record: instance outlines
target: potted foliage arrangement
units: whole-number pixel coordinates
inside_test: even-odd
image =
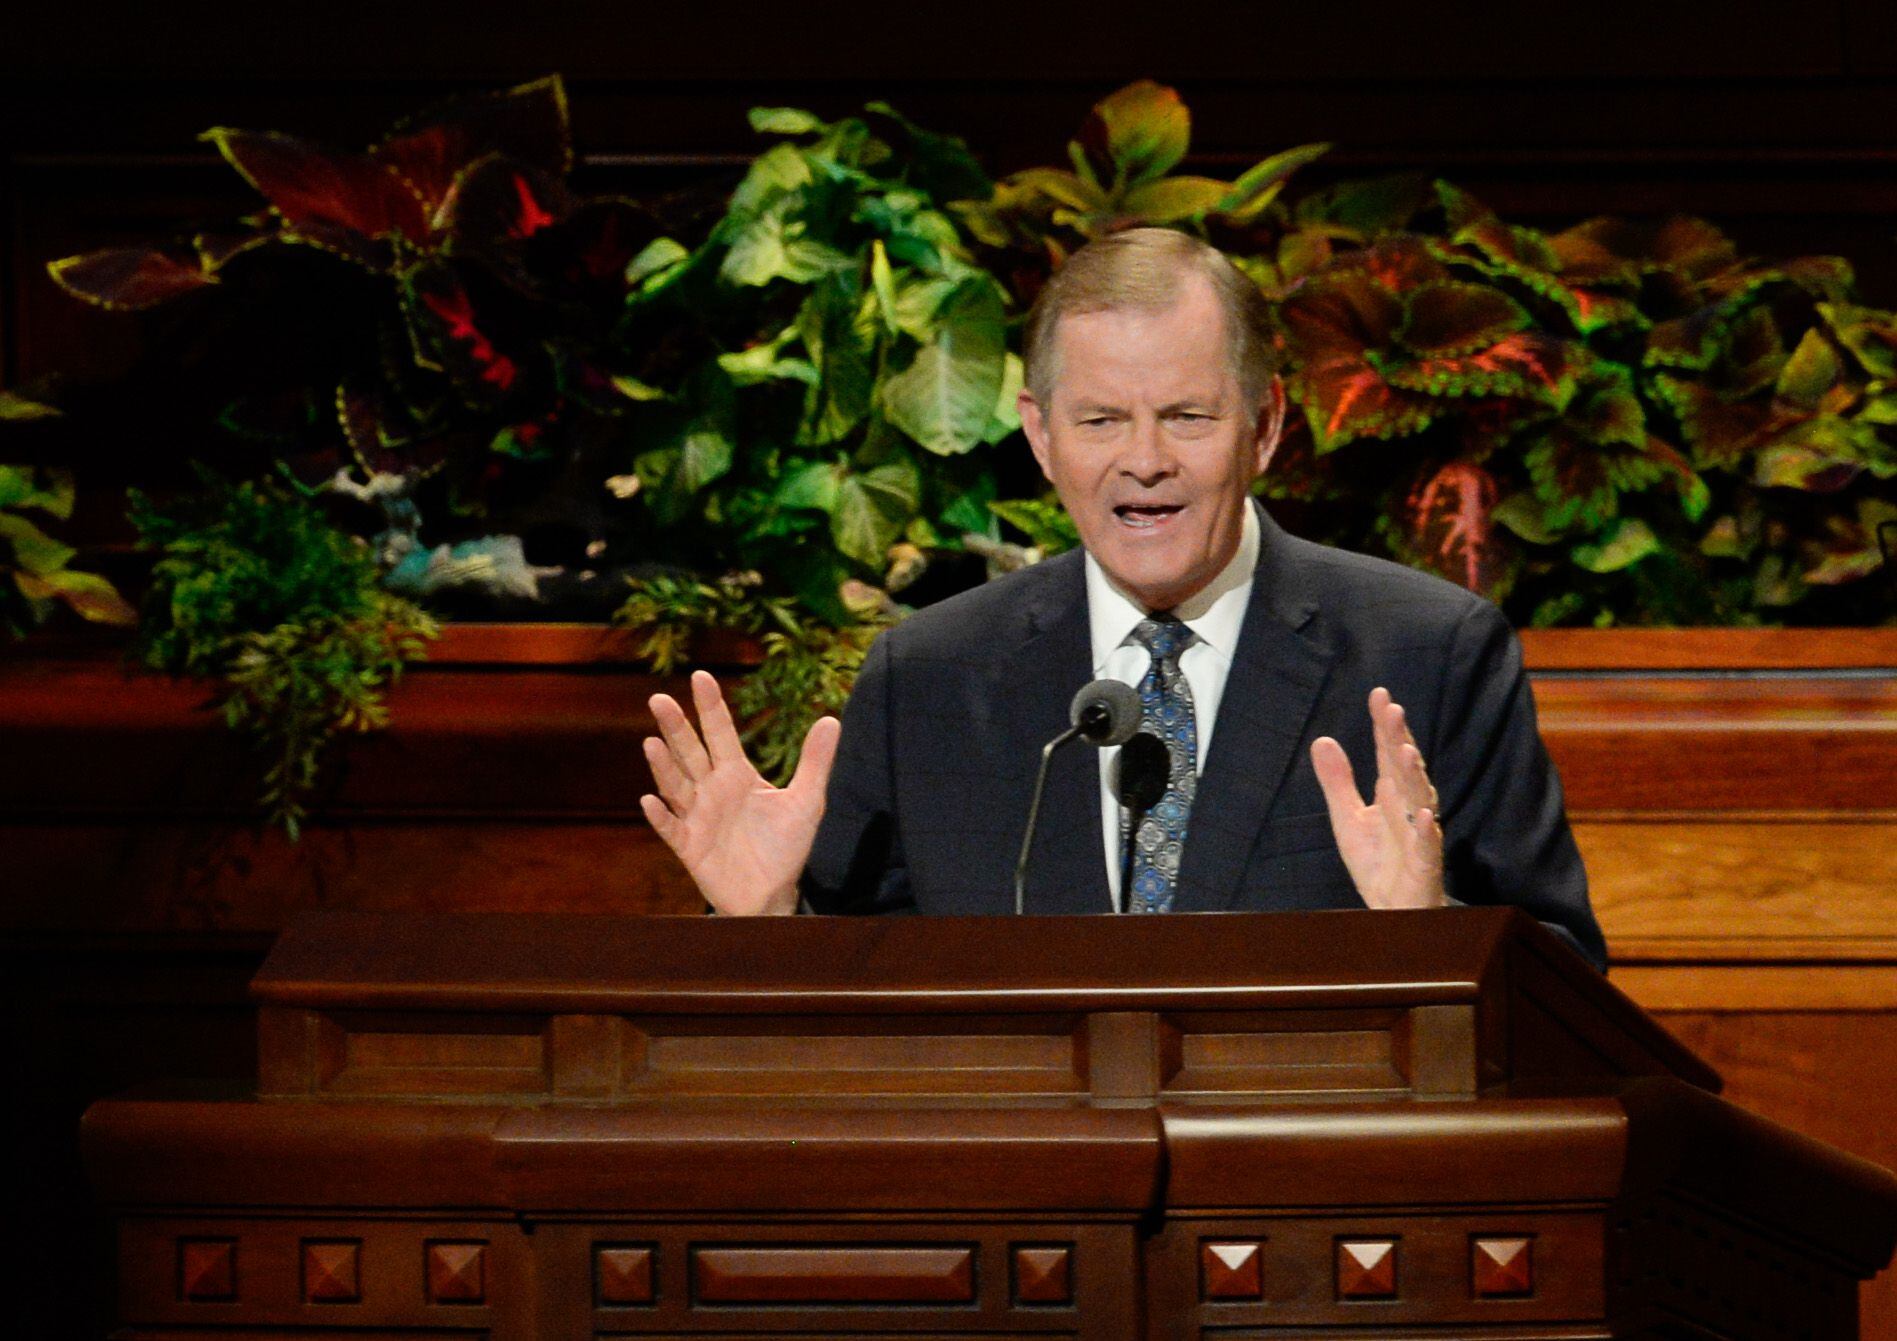
[[[1101,101],[1068,148],[1068,162],[992,181],[960,140],[919,128],[883,103],[833,122],[793,108],[756,109],[750,123],[770,141],[728,196],[635,200],[575,190],[564,91],[553,78],[424,112],[357,154],[274,133],[218,129],[205,136],[260,195],[265,208],[231,228],[56,261],[52,274],[73,295],[111,309],[215,308],[245,371],[217,402],[220,467],[194,496],[135,500],[134,520],[157,558],[139,649],[150,667],[221,679],[225,715],[266,742],[271,811],[294,825],[328,735],[384,721],[383,689],[436,631],[430,616],[610,615],[633,627],[653,665],[668,671],[713,627],[750,634],[760,657],[736,699],[766,767],[786,771],[810,716],[839,705],[874,633],[909,607],[1073,543],[1073,531],[1014,446],[1018,321],[1048,272],[1088,236],[1139,223],[1188,229],[1220,246],[1274,301],[1293,420],[1264,490],[1295,530],[1430,568],[1499,601],[1524,627],[1887,622],[1892,604],[1880,574],[1897,531],[1897,316],[1862,304],[1841,258],[1754,260],[1706,221],[1590,219],[1554,233],[1507,222],[1451,183],[1406,176],[1293,188],[1328,145],[1294,147],[1228,180],[1178,172],[1190,149],[1190,114],[1172,90],[1142,81]],[[263,317],[288,303],[309,316],[288,345]]]

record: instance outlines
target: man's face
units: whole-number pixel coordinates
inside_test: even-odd
[[[1020,416],[1036,458],[1076,524],[1082,543],[1119,587],[1150,610],[1170,610],[1206,586],[1228,564],[1238,545],[1251,482],[1264,470],[1275,444],[1282,395],[1274,385],[1268,413],[1247,404],[1230,366],[1223,313],[1209,281],[1195,274],[1170,308],[1109,310],[1065,316],[1056,329],[1057,377],[1048,406],[1024,392],[1019,400]]]

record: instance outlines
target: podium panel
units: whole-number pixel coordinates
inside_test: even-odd
[[[309,916],[287,930],[252,987],[261,1009],[256,1092],[153,1091],[96,1104],[83,1131],[90,1175],[118,1222],[119,1308],[125,1337],[846,1338],[1227,1338],[1546,1341],[1644,1337],[1834,1341],[1856,1336],[1856,1289],[1897,1247],[1897,1177],[1724,1104],[1715,1076],[1553,937],[1517,911],[1467,908],[1417,912],[994,919],[799,919]]]

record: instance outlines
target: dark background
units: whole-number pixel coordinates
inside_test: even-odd
[[[759,145],[743,114],[753,104],[798,104],[834,116],[881,97],[932,129],[964,135],[993,172],[1058,161],[1089,104],[1127,81],[1148,76],[1177,86],[1196,117],[1192,166],[1228,175],[1271,151],[1319,139],[1338,148],[1298,183],[1411,168],[1445,175],[1515,220],[1560,226],[1599,213],[1706,215],[1756,255],[1841,254],[1853,260],[1870,301],[1897,304],[1897,7],[1884,0],[1389,6],[1330,0],[1289,6],[1224,0],[1145,6],[1137,23],[1106,7],[1012,4],[382,4],[116,5],[16,0],[0,17],[0,386],[59,371],[102,377],[138,356],[144,327],[68,300],[44,275],[48,259],[116,242],[153,238],[253,208],[256,197],[195,137],[213,124],[277,130],[358,147],[435,98],[561,72],[567,79],[585,185],[636,193],[734,178]],[[6,1102],[6,1231],[0,1242],[8,1336],[97,1336],[111,1295],[73,1277],[107,1255],[85,1201],[70,1134],[88,1097],[148,1077],[244,1072],[252,1057],[241,983],[260,945],[213,953],[189,971],[190,992],[128,959],[111,988],[143,1021],[128,1033],[124,1012],[92,1008],[103,984],[65,985],[52,962],[5,975],[6,1074],[37,1078]],[[134,475],[168,445],[128,441],[79,444],[82,468]],[[4,912],[8,863],[0,852],[0,931],[19,930]]]
[[[1207,0],[1143,7],[1139,23],[1116,19],[1112,7],[978,3],[913,6],[837,3],[265,5],[128,6],[36,0],[0,18],[0,374],[11,385],[57,369],[106,368],[126,354],[129,324],[78,308],[44,277],[46,260],[115,240],[142,239],[246,209],[256,198],[195,136],[212,124],[279,130],[359,147],[397,118],[443,95],[561,72],[569,82],[575,139],[588,185],[637,192],[732,175],[760,145],[743,118],[749,105],[788,103],[835,115],[883,97],[928,127],[965,136],[994,172],[1063,160],[1065,143],[1094,99],[1139,76],[1178,86],[1195,116],[1194,165],[1228,172],[1291,144],[1330,139],[1337,149],[1299,182],[1409,168],[1444,174],[1518,221],[1564,224],[1601,212],[1705,214],[1756,254],[1838,253],[1853,259],[1871,300],[1897,302],[1897,7],[1880,0],[1394,6],[1340,1],[1286,5]]]

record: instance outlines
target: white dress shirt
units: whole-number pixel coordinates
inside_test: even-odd
[[[1254,505],[1245,506],[1240,541],[1233,557],[1209,585],[1170,612],[1197,636],[1180,656],[1180,667],[1192,692],[1196,733],[1196,769],[1202,776],[1212,743],[1212,735],[1250,595],[1260,546],[1260,527]],[[1151,653],[1132,637],[1134,628],[1151,613],[1119,588],[1089,553],[1084,560],[1094,678],[1112,678],[1137,687],[1152,665]],[[1122,812],[1113,785],[1119,747],[1099,750],[1102,832],[1109,891],[1115,910],[1122,910]]]

